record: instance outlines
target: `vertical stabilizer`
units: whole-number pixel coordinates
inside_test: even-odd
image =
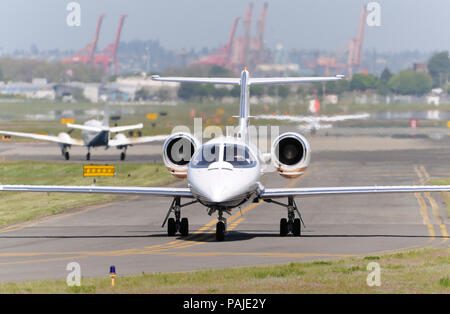
[[[105,100],[104,112],[103,125],[109,127],[110,113],[110,108],[109,101],[107,100]]]
[[[239,125],[238,138],[242,139],[246,142],[248,142],[248,135],[249,117],[250,113],[249,104],[249,83],[250,85],[249,73],[246,67],[241,73],[241,78],[240,82],[241,88],[240,100],[239,119]]]
[[[237,136],[244,142],[248,143],[249,139],[249,135],[248,133],[250,113],[249,97],[250,85],[257,85],[279,84],[296,83],[304,83],[336,81],[344,79],[342,75],[338,75],[333,77],[280,77],[258,78],[251,78],[246,67],[241,73],[241,78],[226,78],[218,77],[213,78],[197,77],[166,77],[152,76],[152,80],[164,82],[197,83],[240,85],[241,89],[240,100],[238,133]]]

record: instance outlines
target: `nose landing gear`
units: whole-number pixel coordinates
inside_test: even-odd
[[[120,160],[123,161],[126,159],[127,146],[120,146],[116,148],[121,149],[122,149],[122,151],[120,155]]]
[[[88,151],[86,155],[86,159],[88,162],[91,158],[90,149],[90,147],[88,147]]]
[[[70,155],[68,151],[68,147],[71,147],[69,146],[62,145],[61,148],[61,152],[62,156],[66,159],[64,160],[68,160],[70,159]]]
[[[219,241],[223,241],[226,233],[227,233],[227,221],[225,217],[223,217],[223,210],[219,210],[219,215],[218,220],[219,220],[217,224],[216,225],[216,240]]]
[[[223,241],[227,232],[227,220],[223,215],[224,212],[230,214],[230,212],[228,209],[220,208],[210,208],[208,212],[209,215],[211,215],[216,211],[218,211],[218,221],[216,225],[216,240],[219,241]]]

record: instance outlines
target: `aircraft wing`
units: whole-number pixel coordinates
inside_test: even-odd
[[[134,138],[129,138],[124,136],[122,137],[116,138],[109,140],[108,145],[110,147],[122,146],[127,145],[145,144],[146,143],[157,142],[166,140],[169,136],[170,135],[159,135],[155,136],[149,136]]]
[[[85,125],[73,124],[69,123],[65,125],[70,128],[78,129],[92,132],[96,132],[109,131],[113,133],[115,133],[122,132],[130,130],[140,129],[144,126],[143,125],[142,123],[134,125],[123,126],[111,127],[106,126],[102,127],[97,127]]]
[[[84,130],[84,131],[95,132],[101,132],[107,130],[107,128],[95,127],[91,126],[83,125],[68,123],[65,125],[70,128]]]
[[[258,119],[288,121],[301,123],[302,122],[310,123],[319,122],[335,122],[349,120],[355,120],[366,119],[371,116],[367,113],[361,114],[344,115],[326,116],[299,116],[277,115],[261,115],[254,117]]]
[[[198,77],[163,77],[163,78],[156,75],[152,76],[152,80],[156,81],[175,82],[182,82],[202,83],[223,84],[240,85],[240,78],[220,78]]]
[[[0,134],[14,136],[29,138],[46,141],[53,142],[61,144],[71,145],[84,146],[84,144],[82,140],[72,138],[68,134],[64,133],[63,132],[64,136],[54,136],[31,133],[15,132],[4,131],[0,131]]]
[[[261,78],[249,78],[249,85],[273,84],[292,83],[315,82],[321,82],[342,80],[344,77],[339,75],[334,77],[295,77]],[[225,84],[240,85],[240,78],[219,78],[197,77],[166,77],[162,78],[158,76],[152,76],[152,80],[156,81],[177,82],[209,83],[218,84]]]
[[[260,193],[260,197],[263,199],[279,198],[293,196],[318,196],[337,195],[360,194],[385,193],[406,193],[429,192],[450,192],[450,185],[428,185],[426,186],[366,186],[344,187],[326,187],[304,188],[267,188]]]
[[[4,191],[15,192],[35,192],[58,193],[77,193],[100,194],[115,194],[138,195],[164,196],[169,197],[179,196],[181,197],[192,198],[193,196],[189,188],[154,187],[126,187],[104,186],[50,186],[28,185],[0,185],[0,192]]]
[[[114,133],[127,131],[132,130],[139,129],[143,128],[143,124],[141,122],[140,124],[124,126],[110,127],[109,130],[110,132]]]
[[[344,79],[343,78],[343,76],[339,75],[338,76],[332,77],[285,77],[257,78],[250,78],[249,80],[249,84],[251,85],[272,84],[293,83],[316,82],[336,81]]]

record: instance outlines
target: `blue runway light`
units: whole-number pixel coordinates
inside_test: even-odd
[[[111,279],[111,285],[114,289],[115,284],[116,270],[114,265],[112,265],[111,267],[110,265],[110,270],[109,275]]]

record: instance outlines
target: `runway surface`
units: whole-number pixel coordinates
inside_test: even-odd
[[[41,279],[65,279],[68,274],[66,264],[77,261],[81,266],[82,276],[107,276],[110,265],[115,265],[119,275],[178,271],[323,259],[360,255],[374,255],[393,250],[426,247],[448,247],[450,226],[445,206],[439,193],[417,193],[355,196],[338,196],[298,198],[306,228],[302,230],[303,237],[279,237],[279,220],[287,215],[284,208],[269,203],[247,204],[228,218],[229,233],[224,242],[215,242],[216,216],[208,216],[205,209],[197,204],[183,208],[182,217],[189,217],[191,234],[188,238],[168,237],[161,224],[170,203],[168,198],[127,197],[113,203],[88,207],[0,229],[0,281],[5,282]],[[319,150],[313,154],[311,164],[306,174],[298,179],[287,180],[274,173],[263,176],[263,184],[267,187],[377,185],[396,185],[425,184],[429,178],[450,177],[450,141],[446,139],[437,143],[430,140],[411,142],[411,146],[387,145],[384,150],[372,150],[365,143],[355,144],[358,140],[347,139],[346,145],[355,149]],[[155,147],[143,157],[156,155],[157,151]],[[106,160],[109,156],[97,155]],[[324,140],[333,142],[333,137]],[[185,180],[178,185],[185,186]]]

